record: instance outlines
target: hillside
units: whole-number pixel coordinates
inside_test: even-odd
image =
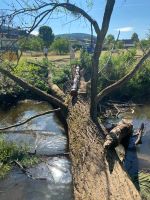
[[[69,40],[84,41],[90,41],[91,39],[91,35],[90,34],[82,33],[73,33],[69,34],[62,34],[56,35],[56,37],[67,38]],[[93,39],[94,37],[94,41],[96,41],[96,37],[94,35]]]

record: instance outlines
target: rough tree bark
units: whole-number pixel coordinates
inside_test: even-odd
[[[74,106],[70,105],[69,110],[68,120],[69,144],[70,154],[72,162],[73,183],[74,187],[74,196],[75,200],[130,200],[140,200],[141,198],[138,192],[128,176],[124,170],[119,160],[115,151],[113,150],[105,152],[103,146],[103,137],[102,133],[98,128],[93,122],[90,117],[90,107],[88,103],[82,101],[78,101]]]

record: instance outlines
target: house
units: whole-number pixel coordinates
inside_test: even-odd
[[[9,26],[0,26],[0,35],[1,37],[5,36],[7,38],[12,38],[10,39],[14,38],[12,39],[18,39],[19,35],[19,28],[13,28]]]
[[[27,34],[26,33],[26,31],[22,30],[18,27],[19,28],[13,28],[9,26],[0,26],[0,49],[1,51],[6,50],[15,50],[15,52],[18,48],[18,46],[17,42],[19,38],[19,36]]]
[[[123,42],[122,43],[124,48],[131,48],[135,47],[135,44],[133,40],[131,39],[123,39],[119,41]]]

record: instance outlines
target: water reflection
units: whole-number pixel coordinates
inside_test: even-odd
[[[13,169],[13,170],[4,180],[0,180],[0,200],[48,200],[69,200],[73,199],[72,184],[71,167],[70,160],[65,157],[46,157],[52,155],[63,153],[67,151],[67,140],[65,132],[63,126],[54,113],[52,113],[35,119],[24,125],[7,131],[9,132],[2,135],[6,140],[15,142],[20,145],[25,144],[29,145],[30,151],[34,152],[36,150],[36,154],[42,155],[41,159],[41,163],[34,167],[28,169],[28,173],[34,178],[30,179],[17,168]],[[52,108],[51,106],[44,102],[28,101],[20,102],[17,106],[12,108],[6,112],[0,110],[0,127],[4,127],[23,121],[28,118],[38,113],[46,111]]]
[[[150,105],[144,105],[139,107],[140,106],[135,107],[134,112],[122,113],[119,115],[119,119],[107,119],[109,120],[105,123],[110,123],[110,124],[114,123],[118,123],[121,119],[127,119],[132,120],[133,125],[134,129],[134,133],[133,134],[129,139],[129,140],[126,145],[126,151],[122,153],[119,148],[119,155],[120,153],[124,154],[125,153],[124,166],[126,170],[131,177],[136,177],[136,185],[138,189],[140,189],[139,186],[138,178],[139,174],[138,173],[142,170],[146,170],[150,169]],[[145,127],[144,130],[144,134],[142,138],[142,144],[140,144],[137,146],[135,146],[135,142],[137,138],[137,136],[134,136],[134,135],[140,127],[143,122]]]
[[[29,179],[24,175],[21,174],[14,170],[7,178],[3,180],[3,184],[0,184],[0,199],[3,200],[71,200],[73,199],[71,191],[71,187],[70,184],[64,184],[60,183],[56,184],[57,183],[52,183],[46,180],[35,180]]]
[[[54,184],[67,184],[71,183],[72,179],[71,178],[70,168],[71,168],[69,160],[65,159],[67,158],[61,158],[55,157],[50,159],[48,159],[41,163],[35,167],[28,170],[28,171],[32,176],[32,177],[40,179],[45,179]]]
[[[133,164],[133,169],[137,165],[139,170],[141,170],[147,168],[149,169],[150,167],[150,105],[145,105],[138,107],[138,105],[135,109],[135,112],[133,113],[126,113],[122,115],[123,118],[132,119],[133,121],[134,132],[136,132],[139,128],[142,122],[143,123],[144,123],[145,128],[144,129],[144,134],[142,138],[142,144],[139,145],[135,147],[134,142],[135,144],[136,137],[134,136],[131,137],[129,142],[129,146],[126,153],[126,158],[127,160],[131,160],[130,163],[132,162],[132,159],[137,157],[137,160],[134,165]],[[133,156],[134,155],[136,156]]]

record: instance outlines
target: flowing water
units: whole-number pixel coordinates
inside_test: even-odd
[[[126,148],[125,157],[124,166],[127,171],[131,176],[136,174],[140,171],[143,170],[150,171],[150,104],[148,104],[141,106],[137,106],[129,112],[125,112],[125,113],[119,115],[119,119],[109,119],[108,122],[110,123],[115,122],[115,123],[119,121],[123,118],[124,119],[132,120],[133,125],[134,129],[134,132],[135,134],[140,127],[143,122],[145,127],[144,129],[144,133],[142,139],[142,144],[135,146],[135,142],[137,138],[136,136],[131,136],[129,140],[129,145],[127,149]]]
[[[19,145],[27,144],[31,152],[35,152],[40,156],[42,161],[34,167],[28,169],[29,174],[35,179],[28,178],[25,174],[23,174],[19,168],[15,168],[2,180],[0,180],[0,200],[64,200],[69,200],[73,199],[71,168],[71,164],[69,159],[65,156],[58,156],[55,154],[62,154],[68,152],[67,143],[67,137],[63,126],[58,119],[54,113],[36,118],[25,124],[21,126],[15,128],[9,129],[8,132],[3,134],[3,136],[6,140],[15,142]],[[3,127],[15,124],[41,112],[46,111],[53,108],[45,102],[41,102],[26,100],[17,104],[19,105],[12,107],[9,111],[4,111],[0,110],[0,127]]]
[[[126,151],[125,163],[124,164],[126,169],[130,175],[133,175],[137,173],[142,170],[149,171],[150,171],[150,106],[148,103],[147,105],[139,106],[135,107],[135,112],[133,113],[127,113],[122,117],[133,120],[134,133],[135,131],[135,134],[140,127],[141,123],[144,123],[145,128],[144,129],[144,133],[142,139],[142,144],[140,144],[135,147],[135,145],[134,144],[137,138],[137,137],[134,136],[130,137],[128,149]]]
[[[54,113],[34,119],[26,124],[9,130],[8,133],[3,134],[6,140],[15,142],[19,145],[26,144],[30,147],[30,152],[36,152],[44,161],[27,170],[35,179],[31,179],[21,172],[19,168],[14,168],[9,175],[8,175],[2,180],[0,180],[0,200],[69,200],[73,199],[72,179],[71,172],[71,164],[69,159],[64,156],[56,156],[54,155],[64,153],[68,151],[67,144],[67,138],[63,126]],[[124,113],[120,118],[132,119],[135,132],[139,127],[143,121],[145,125],[145,129],[141,144],[135,147],[134,142],[136,138],[131,136],[130,140],[129,147],[126,151],[125,167],[130,175],[134,174],[144,169],[150,170],[150,105],[145,105],[140,107],[136,107],[134,113]],[[0,127],[3,127],[15,124],[41,112],[51,109],[50,105],[44,102],[31,101],[27,101],[19,102],[18,105],[7,111],[0,110]]]

